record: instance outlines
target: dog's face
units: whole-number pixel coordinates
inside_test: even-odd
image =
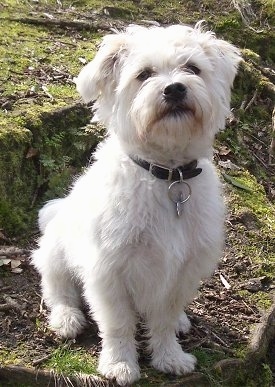
[[[78,90],[86,102],[96,99],[97,118],[104,123],[110,131],[114,131],[129,152],[136,153],[141,150],[146,153],[165,153],[168,158],[177,158],[176,154],[189,153],[196,157],[205,156],[211,147],[214,135],[218,130],[223,128],[230,108],[230,91],[240,58],[237,48],[222,40],[218,40],[211,32],[202,32],[199,24],[194,28],[179,25],[165,28],[159,27],[148,28],[140,27],[130,27],[123,33],[105,36],[99,51],[92,62],[85,66],[76,81]]]

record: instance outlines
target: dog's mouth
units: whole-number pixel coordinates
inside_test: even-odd
[[[187,87],[183,83],[175,82],[165,87],[162,94],[163,101],[162,108],[162,115],[163,117],[167,116],[180,118],[180,117],[188,115],[188,116],[196,114],[195,113],[194,109],[189,102],[187,97],[188,91]]]
[[[183,115],[190,114],[194,114],[194,110],[189,106],[185,104],[180,104],[176,105],[171,105],[167,107],[166,111],[166,115],[182,116]]]
[[[161,116],[161,118],[167,117],[176,118],[183,118],[186,116],[195,115],[195,113],[194,109],[190,106],[186,104],[182,103],[174,104],[176,103],[170,104],[168,103],[163,110]]]

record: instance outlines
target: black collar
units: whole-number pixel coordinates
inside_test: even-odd
[[[160,179],[171,181],[180,181],[192,178],[198,175],[202,172],[202,168],[197,168],[197,160],[193,160],[193,161],[183,166],[179,166],[176,168],[168,168],[164,166],[157,164],[148,162],[144,160],[130,156],[131,160],[135,162],[138,165],[147,170],[154,176]]]

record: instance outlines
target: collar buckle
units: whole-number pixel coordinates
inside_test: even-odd
[[[153,172],[153,169],[154,167],[162,169],[168,171],[168,176],[166,180],[170,182],[172,180],[173,170],[174,169],[168,168],[166,167],[158,164],[152,163],[150,163],[149,168],[149,172],[152,176],[157,177]]]

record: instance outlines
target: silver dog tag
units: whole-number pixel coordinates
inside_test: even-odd
[[[183,209],[183,204],[188,201],[191,195],[191,188],[189,184],[183,181],[178,180],[170,184],[168,188],[168,195],[170,199],[175,205],[176,209],[176,213],[178,217],[182,215]],[[187,189],[187,194],[186,191],[186,187]]]
[[[183,210],[182,202],[183,200],[183,195],[181,192],[179,199],[179,201],[177,201],[176,206],[176,211],[178,216],[180,216],[182,214]]]

